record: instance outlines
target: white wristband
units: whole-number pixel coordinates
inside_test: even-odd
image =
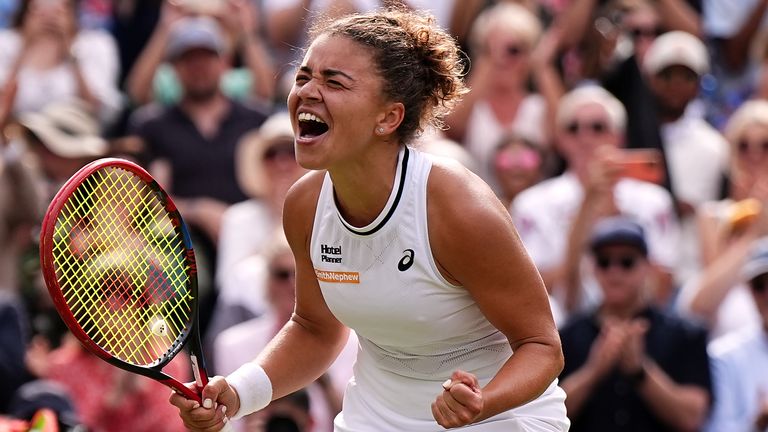
[[[226,381],[234,388],[239,396],[240,406],[236,414],[232,419],[238,419],[264,408],[271,402],[273,389],[271,381],[261,366],[254,362],[248,362],[226,377]]]

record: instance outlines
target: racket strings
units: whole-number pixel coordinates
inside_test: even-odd
[[[173,354],[191,321],[192,296],[189,290],[188,263],[183,240],[164,204],[152,188],[131,172],[120,168],[112,167],[96,171],[77,188],[59,214],[54,234],[54,264],[63,295],[75,319],[87,335],[110,354],[124,361],[139,365],[151,365]]]

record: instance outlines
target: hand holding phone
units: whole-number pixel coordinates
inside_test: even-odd
[[[620,151],[619,162],[621,169],[621,176],[624,177],[659,184],[664,182],[666,175],[663,163],[663,159],[659,150],[655,149],[623,149]]]

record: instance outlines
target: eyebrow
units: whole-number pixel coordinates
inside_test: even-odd
[[[336,76],[342,76],[351,81],[356,82],[354,78],[347,74],[339,70],[333,69],[324,69],[321,73],[322,76],[327,79]],[[298,69],[302,72],[312,75],[312,69],[307,66],[302,66]]]

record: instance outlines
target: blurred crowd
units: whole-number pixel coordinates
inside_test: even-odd
[[[290,316],[293,306],[294,263],[279,225],[286,190],[306,171],[295,162],[292,128],[284,103],[314,20],[391,6],[425,9],[456,37],[467,58],[467,81],[472,90],[438,130],[422,130],[413,145],[428,153],[456,159],[486,181],[509,210],[522,241],[545,281],[563,345],[566,366],[560,378],[573,431],[678,431],[745,432],[768,431],[768,66],[768,0],[0,0],[0,431],[28,430],[31,421],[55,424],[61,430],[131,432],[184,430],[162,384],[124,372],[91,356],[69,335],[52,307],[40,273],[38,236],[43,213],[59,187],[84,164],[102,157],[125,157],[147,168],[173,197],[191,230],[198,260],[205,348],[213,374],[226,374],[258,352]],[[338,361],[314,385],[238,422],[239,430],[330,432],[358,350],[354,333]],[[190,379],[189,359],[181,355],[168,366],[172,376]]]

